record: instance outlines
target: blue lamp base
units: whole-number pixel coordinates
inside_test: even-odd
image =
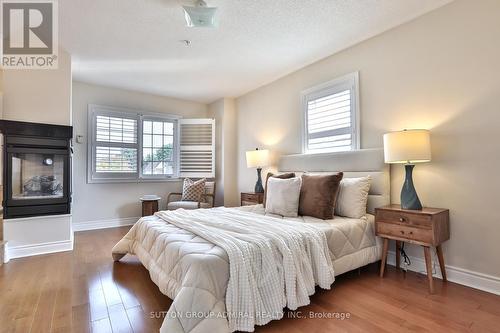
[[[261,170],[262,170],[261,168],[257,168],[257,174],[258,178],[256,183],[255,185],[254,192],[257,193],[263,193],[264,191],[263,185],[262,183]]]
[[[413,169],[415,165],[411,164],[406,164],[405,166],[406,176],[405,181],[402,188],[401,195],[401,208],[411,210],[421,210],[422,206],[414,187],[412,176]]]

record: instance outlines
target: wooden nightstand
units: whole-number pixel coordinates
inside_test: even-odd
[[[263,199],[264,193],[246,192],[242,192],[241,195],[241,206],[255,205],[263,203]]]
[[[149,195],[151,196],[144,196],[140,198],[140,199],[142,203],[142,216],[150,216],[155,214],[159,209],[159,202],[162,198],[158,196],[153,196]]]
[[[387,256],[389,239],[396,240],[396,267],[400,268],[400,255],[399,250],[402,242],[404,242],[421,245],[424,250],[430,292],[434,294],[434,287],[432,273],[432,261],[430,247],[435,245],[443,280],[447,281],[442,247],[441,244],[450,238],[449,231],[449,210],[445,209],[431,208],[424,208],[420,211],[410,210],[404,210],[398,205],[391,205],[375,209],[375,221],[376,235],[384,238],[380,275],[383,278]]]

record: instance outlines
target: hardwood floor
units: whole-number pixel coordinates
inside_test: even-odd
[[[127,227],[75,233],[75,251],[14,260],[0,268],[0,332],[158,332],[163,319],[151,314],[164,312],[170,307],[171,301],[159,292],[157,288],[151,281],[147,272],[134,256],[127,256],[119,263],[114,263],[111,258],[111,247],[126,233]],[[338,277],[331,291],[320,290],[313,296],[311,305],[285,315],[286,319],[258,328],[256,332],[387,332],[391,331],[446,332],[500,332],[500,297],[452,283],[435,282],[436,295],[428,295],[426,276],[413,273],[402,274],[389,266],[384,279],[379,279],[376,264],[362,269],[360,274],[356,271]],[[319,316],[329,316],[334,318],[311,319],[310,311]]]

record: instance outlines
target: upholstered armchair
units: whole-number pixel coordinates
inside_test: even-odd
[[[207,181],[205,184],[205,193],[202,193],[197,201],[181,201],[182,193],[172,192],[167,195],[167,210],[173,210],[181,208],[186,209],[210,208],[214,207],[215,193],[216,184],[215,181]],[[175,201],[176,198],[180,201]]]

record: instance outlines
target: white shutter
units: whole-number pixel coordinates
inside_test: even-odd
[[[89,104],[89,134],[88,149],[89,153],[88,180],[92,182],[104,179],[136,179],[138,175],[138,158],[139,154],[138,137],[138,115],[131,113],[117,111],[115,108]]]
[[[215,177],[215,120],[211,119],[181,119],[178,121],[179,127],[179,177],[203,178],[201,177],[211,178]]]
[[[310,90],[304,95],[304,109],[306,121],[305,132],[305,149],[307,153],[316,153],[345,151],[358,148],[358,143],[357,84],[357,73],[328,83]]]

